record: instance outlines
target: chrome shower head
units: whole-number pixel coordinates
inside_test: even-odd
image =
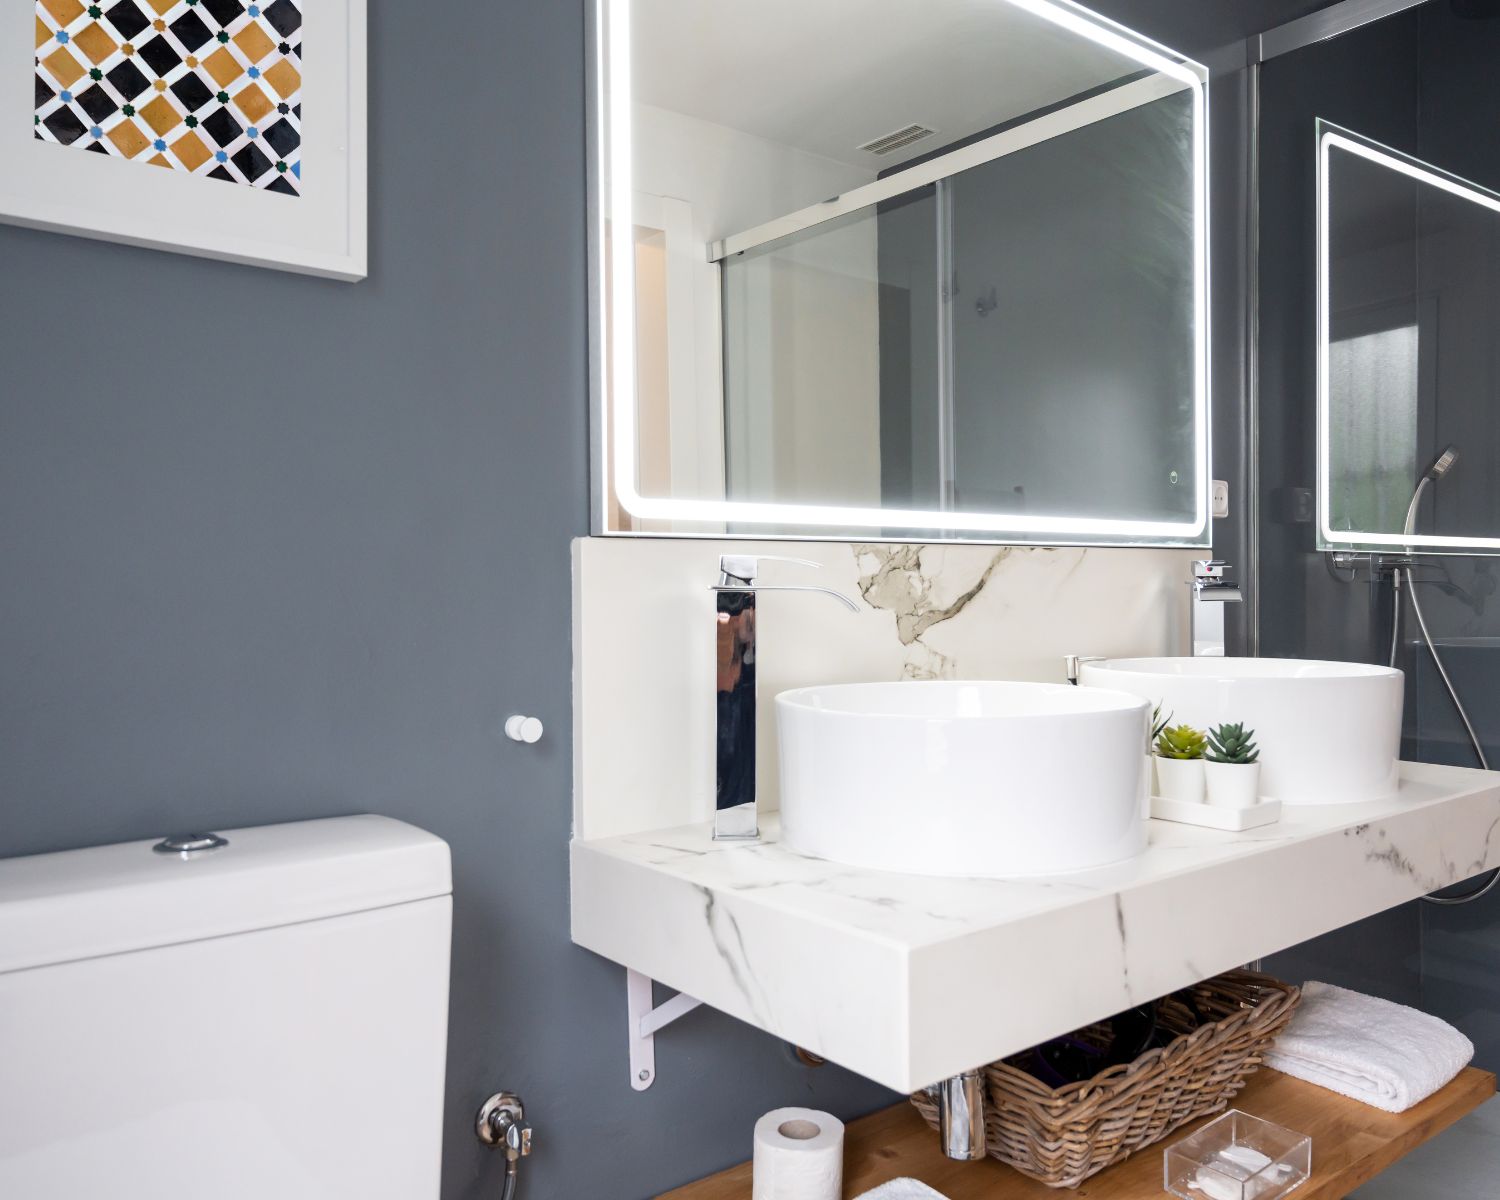
[[[1456,464],[1458,453],[1456,446],[1449,444],[1439,455],[1424,473],[1420,476],[1410,501],[1404,525],[1404,532],[1408,537],[1414,532],[1419,503],[1428,486],[1445,476]]]
[[[1432,464],[1425,473],[1424,477],[1429,480],[1436,481],[1448,473],[1455,464],[1458,457],[1458,452],[1456,447],[1450,444],[1442,452]]]

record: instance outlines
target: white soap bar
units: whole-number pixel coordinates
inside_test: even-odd
[[[1231,1145],[1215,1152],[1215,1161],[1201,1166],[1188,1186],[1193,1190],[1200,1191],[1212,1200],[1248,1200],[1285,1180],[1292,1173],[1290,1168],[1282,1164],[1265,1177],[1247,1185],[1251,1178],[1271,1165],[1271,1158],[1249,1146]]]
[[[1242,1170],[1248,1175],[1252,1175],[1272,1163],[1270,1157],[1248,1146],[1242,1145],[1231,1145],[1218,1152],[1220,1157]]]
[[[1243,1200],[1241,1182],[1224,1178],[1208,1168],[1201,1166],[1194,1178],[1189,1182],[1189,1187],[1193,1190],[1202,1192],[1212,1200]]]

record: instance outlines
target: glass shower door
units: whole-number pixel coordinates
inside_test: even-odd
[[[1192,195],[1191,97],[1181,93],[1132,109],[955,176],[947,182],[951,197],[951,284],[946,312],[951,335],[953,507],[1071,515],[1102,506],[1126,519],[1166,521],[1191,519],[1196,503],[1194,215],[1183,199]],[[1089,462],[1088,479],[1079,479],[1078,462]]]

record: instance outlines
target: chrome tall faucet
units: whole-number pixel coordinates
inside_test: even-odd
[[[715,840],[756,840],[759,836],[756,796],[757,654],[756,593],[767,591],[820,593],[832,597],[857,613],[857,604],[838,591],[811,585],[762,585],[757,582],[760,564],[767,561],[789,562],[816,568],[820,564],[807,560],[773,556],[721,555],[718,582],[711,588],[716,594],[717,758]]]
[[[1194,560],[1190,585],[1192,589],[1191,618],[1192,656],[1225,657],[1225,604],[1239,602],[1243,599],[1240,587],[1225,578],[1230,565],[1222,560]]]

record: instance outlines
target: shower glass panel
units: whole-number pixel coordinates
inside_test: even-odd
[[[1500,190],[1500,20],[1474,20],[1463,4],[1434,0],[1266,61],[1260,69],[1259,308],[1259,650],[1264,655],[1385,662],[1395,619],[1390,556],[1404,557],[1402,529],[1417,482],[1447,445],[1458,449],[1452,468],[1427,486],[1414,523],[1418,534],[1479,539],[1500,538],[1500,218],[1482,199]],[[1287,977],[1324,979],[1418,1006],[1454,1023],[1476,1042],[1478,1066],[1500,1066],[1500,894],[1500,888],[1464,908],[1408,904],[1275,958],[1269,968]],[[1412,564],[1413,583],[1439,654],[1492,762],[1500,762],[1500,568],[1487,545],[1422,545]],[[1417,627],[1409,596],[1403,596],[1398,664],[1407,674],[1403,758],[1474,767],[1478,759]],[[1375,157],[1341,146],[1327,155],[1327,226],[1320,245],[1319,166],[1328,125],[1358,134],[1351,141]],[[1320,515],[1359,550],[1361,531],[1395,541],[1336,559]],[[1327,435],[1327,500],[1318,504],[1321,432]],[[1493,1195],[1492,1172],[1462,1195]],[[1320,389],[1326,364],[1326,423],[1319,429]]]
[[[935,188],[930,186],[737,254],[722,263],[726,489],[729,499],[774,499],[782,503],[915,508],[938,507],[932,428],[937,406],[938,279],[935,234]]]
[[[1331,509],[1340,528],[1370,530],[1402,529],[1412,480],[1416,477],[1416,450],[1420,384],[1419,327],[1414,323],[1362,332],[1335,333],[1328,346],[1330,399]]]
[[[1191,92],[1179,91],[960,171],[901,195],[730,256],[721,263],[727,493],[730,499],[1076,517],[1104,511],[1132,521],[1191,522],[1198,502],[1195,279]]]
[[[953,340],[953,508],[1076,515],[1100,508],[1143,520],[1189,520],[1195,504],[1194,312],[1192,161],[1185,154],[1193,118],[1191,97],[1180,92],[958,175],[951,180],[952,284],[947,312]]]

